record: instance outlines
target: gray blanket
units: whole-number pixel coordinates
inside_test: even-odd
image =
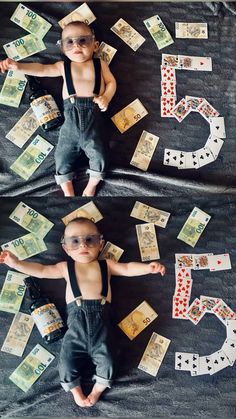
[[[158,275],[149,275],[141,277],[113,277],[111,282],[113,299],[112,304],[114,336],[114,346],[116,350],[116,374],[113,388],[105,393],[95,407],[84,409],[75,406],[72,395],[64,392],[59,383],[57,367],[61,342],[59,341],[46,347],[57,357],[27,393],[23,393],[8,378],[23,359],[0,351],[0,415],[5,418],[10,417],[142,417],[171,417],[178,418],[201,417],[235,417],[236,412],[235,393],[236,380],[235,366],[226,368],[215,375],[207,375],[192,377],[189,372],[174,370],[175,351],[196,353],[202,356],[210,354],[221,348],[226,336],[226,327],[214,315],[206,314],[196,326],[188,320],[172,320],[172,298],[175,287],[175,253],[197,253],[212,252],[217,255],[229,251],[233,270],[214,272],[208,270],[192,271],[193,285],[190,302],[201,295],[207,295],[221,298],[236,312],[235,288],[236,246],[236,198],[231,196],[214,194],[210,197],[168,197],[138,197],[139,201],[160,209],[171,212],[171,216],[165,229],[156,227],[161,258],[160,261],[166,265],[167,273],[163,278]],[[140,261],[140,255],[134,226],[143,222],[129,216],[135,202],[136,198],[97,198],[93,200],[104,217],[98,224],[106,239],[124,249],[120,262]],[[46,264],[56,263],[66,258],[59,243],[63,230],[62,217],[89,201],[84,198],[67,199],[50,197],[43,200],[35,198],[24,198],[24,202],[44,215],[55,224],[44,240],[49,250],[29,259]],[[136,369],[151,335],[154,331],[172,341],[156,378]],[[158,314],[158,318],[154,321],[131,342],[116,324],[143,301],[147,301]],[[208,213],[212,217],[194,249],[176,238],[187,217],[195,205]],[[7,218],[20,200],[3,198],[1,202],[1,215],[0,220],[1,244],[24,234],[24,230]],[[44,280],[38,280],[42,290],[57,306],[65,319],[65,285],[63,280]],[[0,347],[2,345],[14,315],[0,311]],[[37,343],[45,346],[35,326],[24,353],[24,358]],[[0,289],[7,272],[7,266],[0,265]],[[27,293],[20,311],[28,312],[30,301]],[[86,376],[85,384],[88,391],[91,383]]]
[[[111,69],[117,79],[118,87],[117,92],[104,116],[107,121],[107,131],[110,141],[110,154],[111,162],[106,179],[98,188],[98,196],[122,196],[139,194],[168,196],[173,193],[193,194],[218,192],[225,193],[234,192],[236,183],[235,172],[236,161],[235,146],[235,109],[236,105],[235,84],[236,78],[234,41],[236,32],[235,17],[229,9],[230,3],[221,4],[215,3],[165,3],[141,2],[137,3],[91,2],[90,6],[97,18],[94,25],[99,41],[103,40],[118,50],[111,64]],[[164,148],[172,148],[184,151],[191,151],[203,147],[209,135],[209,124],[198,114],[191,113],[181,124],[173,118],[160,118],[160,111],[160,66],[162,53],[195,55],[212,57],[214,71],[210,72],[177,71],[177,99],[179,100],[186,95],[203,96],[225,117],[227,138],[217,160],[197,170],[181,170],[163,165]],[[29,88],[27,87],[19,108],[16,109],[1,105],[0,134],[0,186],[1,196],[23,196],[24,194],[37,196],[50,195],[60,196],[61,192],[55,183],[54,151],[50,154],[38,170],[26,181],[13,173],[9,168],[22,151],[4,137],[29,106]],[[54,25],[44,38],[47,49],[25,61],[54,62],[60,59],[60,53],[55,44],[60,36],[59,20],[75,8],[75,3],[35,2],[26,4]],[[159,142],[146,174],[130,165],[130,161],[143,129],[160,137]],[[109,118],[136,98],[139,98],[148,111],[148,115],[125,133],[121,135]],[[158,13],[174,38],[174,44],[159,51],[143,24],[143,20]],[[135,53],[109,29],[121,16],[146,38],[145,42]],[[209,39],[205,40],[175,39],[175,21],[184,21],[207,22],[209,31]],[[27,33],[9,20],[16,7],[16,3],[1,3],[0,23],[2,28],[1,39],[2,45]],[[62,110],[61,87],[61,79],[42,78],[41,83],[55,98]],[[86,158],[82,158],[78,167],[75,183],[76,194],[81,194],[87,181],[86,169],[88,165]],[[56,147],[58,137],[58,129],[45,134],[39,128],[38,132]],[[6,58],[3,47],[0,51],[0,59]],[[0,83],[3,84],[5,76],[0,74]]]

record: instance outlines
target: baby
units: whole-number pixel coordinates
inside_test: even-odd
[[[82,149],[89,159],[89,181],[83,192],[83,196],[91,196],[95,195],[97,184],[104,178],[108,162],[108,145],[106,141],[106,128],[103,123],[101,111],[106,111],[111,100],[116,90],[116,81],[105,61],[92,57],[99,45],[95,38],[92,28],[83,22],[75,21],[64,26],[59,43],[62,51],[66,57],[66,61],[59,61],[53,64],[27,63],[16,62],[9,58],[0,62],[0,71],[4,72],[9,69],[17,70],[29,75],[43,77],[63,77],[63,87],[62,94],[64,101],[64,111],[65,121],[60,130],[59,139],[55,154],[56,170],[55,180],[61,187],[65,196],[74,196],[73,179],[77,161]]]
[[[27,275],[39,278],[48,278],[55,279],[64,278],[66,282],[66,299],[68,315],[68,329],[63,339],[60,356],[59,371],[61,384],[65,391],[71,391],[78,406],[85,407],[93,406],[107,387],[111,387],[113,374],[113,364],[110,346],[109,323],[109,308],[111,300],[111,292],[110,279],[111,275],[120,276],[136,276],[160,273],[163,277],[166,268],[161,264],[155,261],[148,264],[138,262],[120,263],[110,260],[98,260],[98,256],[104,245],[103,237],[94,222],[84,217],[79,217],[69,222],[65,229],[61,242],[64,250],[70,257],[69,262],[63,261],[53,265],[43,265],[38,263],[23,261],[19,261],[17,257],[8,251],[3,251],[0,256],[0,262]],[[96,367],[96,373],[93,377],[95,383],[90,394],[86,398],[81,387],[81,379],[83,367],[89,358]]]

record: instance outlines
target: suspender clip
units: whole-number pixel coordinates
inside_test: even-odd
[[[101,303],[101,305],[105,305],[106,303],[106,298],[102,298]]]
[[[77,306],[81,306],[81,297],[79,297],[75,300],[77,305]]]
[[[71,103],[74,104],[75,103],[75,99],[74,96],[72,96],[69,98]]]

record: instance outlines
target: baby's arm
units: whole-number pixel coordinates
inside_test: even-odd
[[[94,102],[98,104],[99,108],[103,111],[106,111],[110,102],[116,91],[116,81],[107,64],[105,61],[101,60],[101,70],[105,85],[105,90],[102,95],[94,98]]]
[[[122,276],[139,276],[143,275],[160,273],[163,277],[165,274],[165,266],[155,261],[148,264],[139,262],[119,263],[112,260],[107,260],[111,275]]]
[[[57,77],[62,76],[62,66],[63,68],[61,60],[53,64],[30,63],[25,63],[13,61],[12,59],[8,58],[0,62],[0,69],[2,73],[10,69],[15,70],[17,70],[25,74],[33,76],[44,77]]]
[[[3,251],[0,255],[0,263],[4,263],[10,267],[23,273],[27,275],[39,278],[57,279],[61,278],[65,278],[65,272],[64,274],[65,266],[64,268],[65,262],[61,262],[57,264],[53,265],[45,265],[38,263],[24,261],[20,261],[14,254],[9,251]]]

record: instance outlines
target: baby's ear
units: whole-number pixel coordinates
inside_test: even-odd
[[[94,44],[94,52],[98,52],[97,51],[99,48],[99,41],[95,41]]]
[[[63,244],[62,243],[62,247],[65,252],[69,255],[69,253],[65,245]]]
[[[104,246],[105,242],[105,241],[103,238],[100,242],[100,252],[101,252]]]

